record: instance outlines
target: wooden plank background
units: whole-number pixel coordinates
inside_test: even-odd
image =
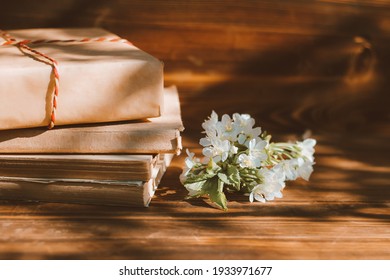
[[[298,139],[308,129],[318,141],[315,170],[310,182],[290,182],[284,192],[284,198],[264,204],[247,202],[247,197],[229,196],[229,212],[223,212],[210,207],[207,200],[184,200],[186,193],[178,179],[185,156],[177,157],[168,170],[150,207],[146,209],[26,202],[0,201],[0,259],[390,259],[390,233],[389,99],[390,79],[390,1],[381,0],[259,1],[199,1],[160,1],[88,0],[38,1],[16,0],[1,4],[0,28],[5,29],[44,27],[103,27],[116,33],[165,62],[165,85],[176,84],[179,89],[185,128],[183,145],[200,153],[198,140],[201,136],[201,122],[215,109],[219,114],[239,112],[252,114],[260,126],[274,135],[274,140]]]

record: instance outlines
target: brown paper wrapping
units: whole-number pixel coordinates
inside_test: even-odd
[[[59,64],[60,80],[60,87],[56,117],[56,125],[106,122],[139,119],[159,116],[163,100],[163,66],[160,61],[134,46],[119,42],[90,42],[86,43],[49,43],[29,46],[57,60]],[[0,129],[8,129],[47,126],[50,121],[52,83],[51,74],[52,70],[51,66],[40,61],[30,55],[25,55],[16,45],[0,46]],[[58,39],[62,40],[103,37],[114,38],[118,36],[96,27],[85,29],[33,29],[8,31],[16,40],[31,39]]]
[[[178,92],[176,86],[172,86],[164,90],[164,106],[160,117],[147,119],[146,121],[132,121],[113,123],[94,125],[80,125],[56,127],[50,130],[41,127],[25,129],[4,130],[0,132],[0,154],[69,154],[108,154],[113,153],[140,154],[174,153],[178,154],[182,151],[181,133],[184,129],[181,117],[180,102]]]

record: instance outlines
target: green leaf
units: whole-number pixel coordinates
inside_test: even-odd
[[[201,172],[203,173],[195,174],[188,174],[188,175],[184,183],[185,184],[190,184],[202,181],[204,181],[211,178],[215,177],[217,175],[214,173],[210,173],[204,172],[206,173]]]
[[[228,165],[227,170],[227,176],[229,180],[230,183],[229,184],[233,186],[238,190],[240,190],[240,176],[239,171],[237,167],[233,165]]]
[[[235,190],[240,190],[241,177],[240,176],[239,171],[237,167],[233,165],[227,165],[227,166],[224,172],[220,172],[217,174],[218,178],[225,184],[234,187]]]
[[[202,188],[204,193],[208,194],[210,198],[210,200],[214,203],[220,208],[224,210],[227,210],[227,200],[225,195],[223,191],[223,187],[224,183],[217,177],[215,177],[210,179],[205,182]]]
[[[187,200],[189,198],[199,197],[204,194],[203,191],[203,187],[207,180],[202,180],[204,181],[200,181],[192,183],[184,183],[184,185],[189,192],[187,198],[186,196]]]
[[[230,185],[231,183],[228,177],[225,173],[219,172],[217,175],[222,182],[226,184]]]

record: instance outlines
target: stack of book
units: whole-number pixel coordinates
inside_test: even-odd
[[[159,183],[173,156],[181,152],[181,140],[180,133],[183,129],[181,118],[178,94],[175,87],[171,87],[164,90],[164,110],[160,117],[152,118],[142,121],[131,121],[107,124],[85,125],[61,127],[50,130],[39,128],[8,130],[0,131],[0,198],[10,200],[21,200],[131,206],[148,206]]]
[[[179,98],[175,87],[163,88],[163,63],[116,35],[100,28],[83,28],[79,29],[31,29],[7,31],[0,31],[0,106],[0,199],[134,206],[148,206],[159,183],[173,156],[181,151],[180,132],[184,129],[181,120]]]

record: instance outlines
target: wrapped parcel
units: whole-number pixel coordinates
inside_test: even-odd
[[[69,40],[65,41],[39,43],[27,46],[44,54],[58,62],[59,78],[59,92],[56,112],[55,125],[61,125],[108,122],[141,119],[160,116],[163,99],[163,64],[157,59],[134,46],[120,41],[95,41],[75,42],[70,40],[80,40],[87,38],[119,38],[115,35],[100,28],[87,28],[83,29],[32,29],[7,31],[16,41],[31,40]],[[52,66],[44,60],[22,49],[16,44],[0,45],[0,130],[9,129],[47,126],[50,122],[50,112],[52,104],[53,80]],[[8,39],[0,37],[0,44]]]

